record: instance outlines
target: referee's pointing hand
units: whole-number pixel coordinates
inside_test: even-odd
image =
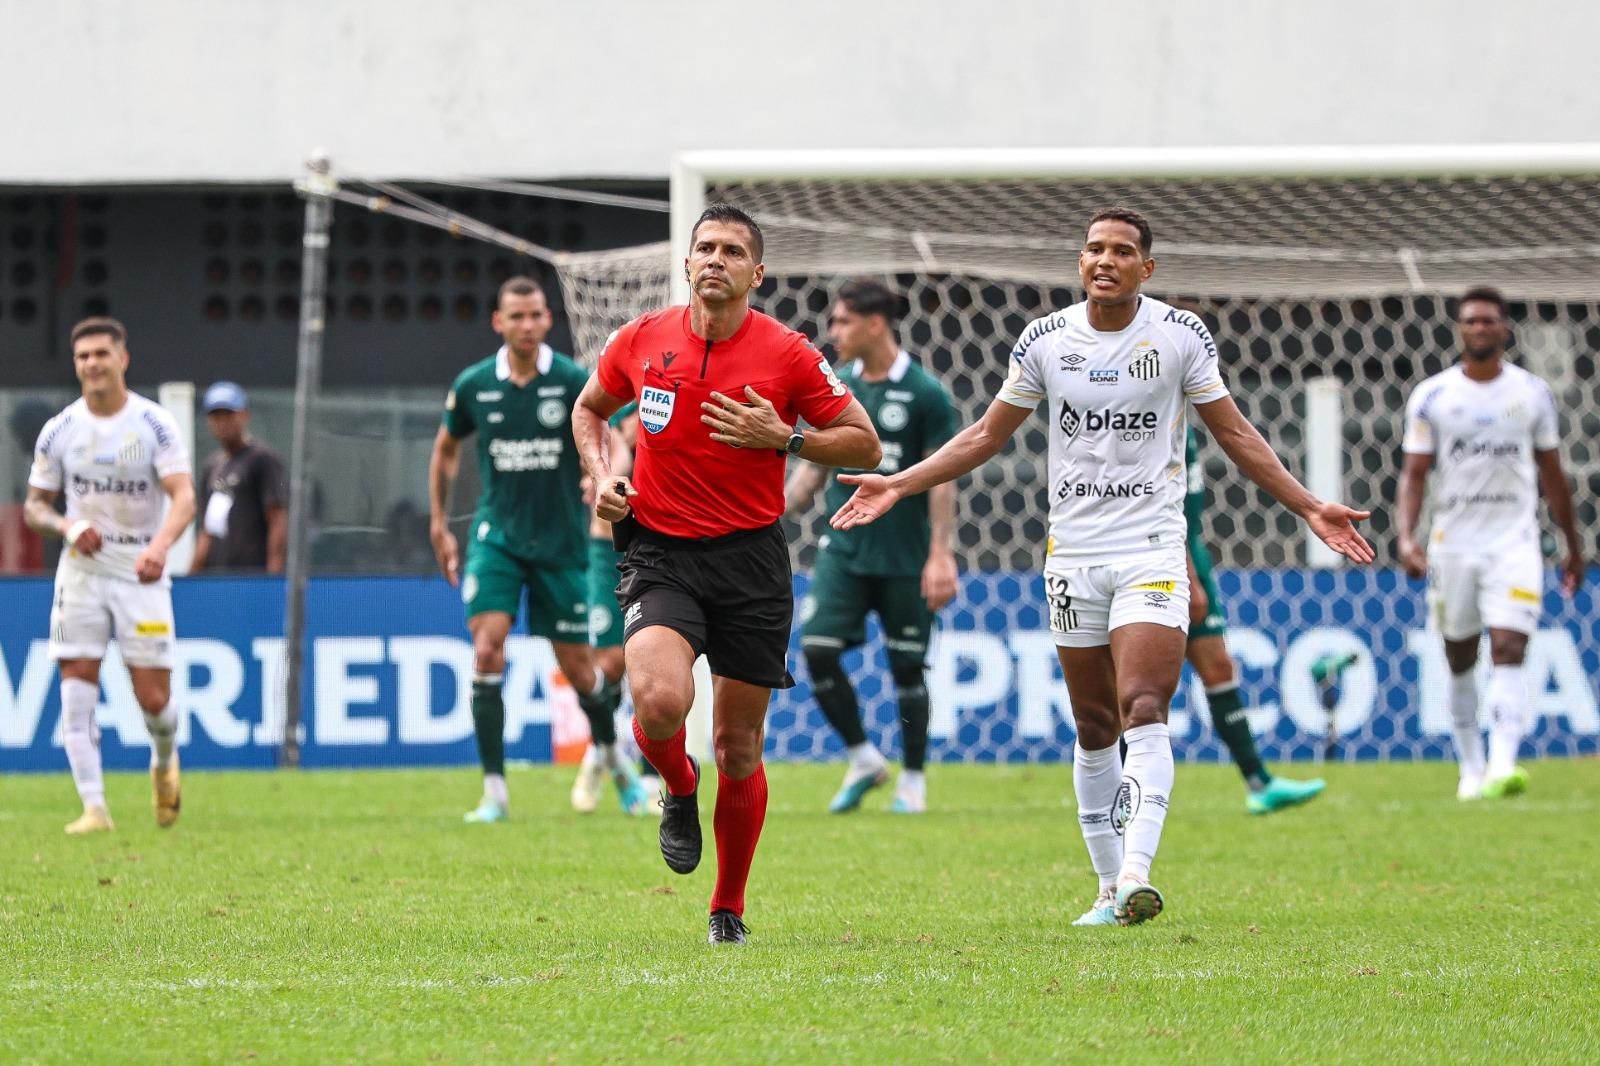
[[[702,403],[702,422],[712,428],[710,439],[738,448],[762,448],[783,450],[794,430],[777,414],[774,406],[747,385],[744,390],[747,402],[741,402],[718,392],[711,392],[711,402]]]

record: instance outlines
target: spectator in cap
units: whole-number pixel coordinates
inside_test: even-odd
[[[288,533],[287,510],[288,491],[284,465],[278,454],[248,434],[250,415],[247,394],[238,384],[222,380],[207,388],[203,402],[208,427],[222,449],[208,459],[201,482],[201,527],[197,541],[193,567],[195,571],[254,571],[278,574],[285,569]]]

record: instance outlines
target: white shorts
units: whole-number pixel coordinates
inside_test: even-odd
[[[1046,596],[1049,607],[1051,633],[1058,647],[1096,647],[1108,644],[1110,631],[1132,623],[1151,622],[1188,632],[1190,592],[1187,565],[1183,552],[1143,552],[1111,564],[1077,568],[1047,569],[1045,576]]]
[[[114,632],[124,661],[129,666],[168,669],[172,667],[175,629],[170,586],[160,582],[147,584],[99,575],[66,563],[58,569],[51,609],[49,651],[52,659],[103,659],[107,645]]]
[[[1504,629],[1526,634],[1535,633],[1542,610],[1543,561],[1536,544],[1491,554],[1435,554],[1430,557],[1428,570],[1429,604],[1435,623],[1444,638],[1453,641],[1474,638],[1486,628]]]

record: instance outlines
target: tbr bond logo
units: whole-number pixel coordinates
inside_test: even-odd
[[[659,433],[666,428],[672,416],[675,402],[675,391],[645,385],[640,391],[638,412],[641,424],[651,433]]]
[[[1150,380],[1160,375],[1159,351],[1153,347],[1149,347],[1148,342],[1140,342],[1135,348],[1135,358],[1129,365],[1129,372],[1135,378],[1141,380]]]
[[[1118,383],[1119,377],[1119,371],[1115,369],[1089,371],[1089,379],[1091,384],[1106,385],[1113,385]]]
[[[892,432],[904,429],[910,420],[907,408],[900,403],[885,403],[880,409],[878,417],[879,424],[884,430]]]

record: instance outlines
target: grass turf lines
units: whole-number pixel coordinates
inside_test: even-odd
[[[115,835],[73,840],[61,828],[78,810],[67,775],[0,777],[0,1060],[8,1062],[763,1061],[830,1062],[1108,1061],[1594,1061],[1600,1052],[1600,926],[1594,906],[1600,761],[1531,762],[1532,792],[1507,802],[1458,804],[1451,764],[1332,766],[1328,793],[1309,807],[1261,819],[1244,814],[1239,780],[1229,767],[1181,767],[1156,873],[1169,910],[1148,927],[1069,929],[1094,894],[1064,766],[932,766],[928,816],[890,816],[884,788],[855,816],[826,815],[839,766],[773,765],[771,808],[751,884],[749,949],[707,949],[705,906],[713,877],[710,787],[702,805],[708,856],[692,877],[671,875],[656,852],[655,822],[603,811],[580,817],[567,809],[568,769],[513,770],[513,822],[493,827],[460,824],[478,786],[469,770],[185,774],[183,818],[171,832],[154,828],[146,775],[109,777]]]

